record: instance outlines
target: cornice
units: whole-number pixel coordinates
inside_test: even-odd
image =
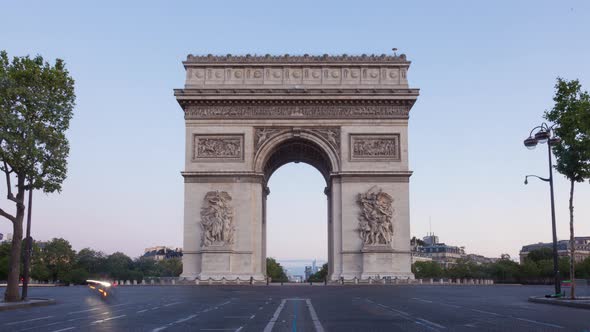
[[[409,65],[411,62],[407,60],[405,54],[395,55],[388,55],[384,54],[378,55],[373,54],[351,55],[344,54],[340,55],[311,55],[307,54],[301,55],[272,55],[268,54],[264,55],[249,54],[243,55],[214,55],[210,54],[206,55],[195,55],[189,54],[183,63],[185,66],[198,65],[224,65],[228,64],[247,65],[267,65],[276,64],[280,65],[297,64],[322,65],[339,64],[377,64],[381,65],[394,64],[400,64]]]
[[[269,95],[274,97],[278,95],[289,96],[387,96],[391,97],[406,96],[418,97],[420,89],[404,88],[391,89],[383,88],[364,89],[356,88],[282,88],[232,89],[188,88],[184,89],[174,89],[174,95],[179,98],[194,96],[262,96]]]

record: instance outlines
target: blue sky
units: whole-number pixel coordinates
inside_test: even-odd
[[[0,46],[11,55],[42,54],[46,59],[63,58],[76,81],[77,107],[68,136],[72,145],[68,177],[61,195],[36,194],[33,231],[37,238],[65,237],[78,249],[88,246],[110,253],[119,250],[136,257],[147,247],[160,244],[182,246],[183,182],[179,172],[183,169],[184,118],[171,90],[183,86],[184,72],[181,62],[188,53],[333,54],[387,53],[395,46],[413,62],[408,77],[412,87],[421,88],[421,96],[412,110],[410,122],[411,211],[412,235],[423,236],[428,230],[429,217],[434,231],[447,243],[466,246],[467,251],[493,256],[506,252],[514,256],[523,244],[551,240],[547,184],[535,181],[524,187],[523,174],[547,174],[546,153],[540,149],[528,151],[521,145],[529,130],[542,121],[542,112],[551,107],[555,77],[579,78],[586,89],[590,89],[590,44],[586,41],[590,30],[590,4],[586,1],[403,1],[301,1],[293,2],[271,1],[106,1],[96,2],[66,1],[1,1]],[[320,173],[301,164],[285,166],[272,176],[269,203],[269,254],[279,258],[326,258],[325,201]],[[590,235],[590,187],[586,182],[576,188],[577,235]],[[568,237],[567,182],[557,174],[556,196],[559,238]],[[0,233],[10,232],[10,222],[0,219]],[[8,201],[0,200],[0,207],[9,207]]]

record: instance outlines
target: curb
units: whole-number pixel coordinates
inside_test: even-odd
[[[575,302],[575,300],[567,300],[553,299],[541,297],[529,297],[528,301],[531,302],[538,303],[555,305],[586,309],[590,309],[590,302],[583,303],[579,302]]]
[[[27,308],[31,307],[46,306],[56,304],[56,303],[55,299],[43,298],[29,298],[30,301],[35,301],[33,302],[20,302],[8,303],[2,302],[2,304],[0,304],[0,311],[5,311],[9,310]]]

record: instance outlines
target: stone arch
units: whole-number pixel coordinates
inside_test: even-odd
[[[340,161],[338,153],[332,145],[324,138],[311,130],[290,130],[281,131],[282,132],[268,139],[261,144],[255,155],[253,164],[255,172],[263,174],[266,183],[274,171],[286,164],[292,162],[304,162],[316,168],[322,175],[326,181],[326,185],[330,183],[330,175],[339,171],[340,167]]]

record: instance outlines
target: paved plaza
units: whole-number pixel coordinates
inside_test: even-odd
[[[0,312],[0,331],[242,331],[499,331],[590,331],[590,310],[547,305],[527,302],[527,297],[550,292],[549,286],[490,286],[223,286],[163,286],[119,287],[115,298],[104,302],[84,286],[31,289],[32,296],[56,298],[56,305]]]

